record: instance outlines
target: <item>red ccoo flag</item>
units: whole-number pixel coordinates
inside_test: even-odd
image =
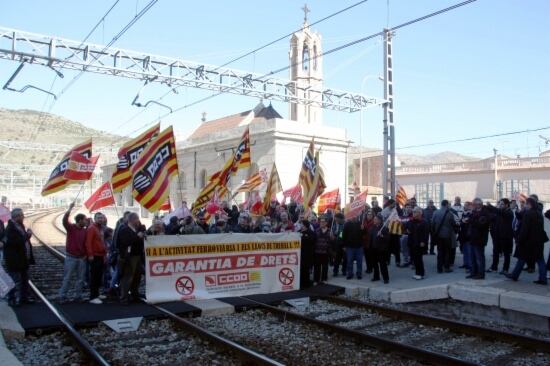
[[[318,207],[317,206],[318,214],[322,214],[326,212],[326,210],[331,209],[336,209],[340,204],[340,199],[339,188],[325,193],[319,196]]]
[[[73,151],[70,156],[63,178],[72,181],[86,181],[91,179],[94,170],[98,160],[99,156],[92,157],[89,159],[77,152]]]
[[[347,220],[355,218],[359,216],[365,208],[368,191],[366,190],[355,197],[355,199],[350,203],[346,212],[345,213],[345,217]]]
[[[111,187],[110,182],[106,182],[101,186],[86,200],[84,204],[87,209],[91,212],[107,206],[114,205],[115,201]]]

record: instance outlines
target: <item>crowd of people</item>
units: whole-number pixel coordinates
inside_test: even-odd
[[[74,204],[70,205],[62,220],[66,233],[66,255],[63,280],[59,293],[59,302],[86,301],[99,305],[108,296],[126,304],[137,301],[142,297],[139,288],[144,272],[144,240],[147,236],[234,233],[267,233],[298,232],[301,237],[301,266],[300,287],[304,288],[327,281],[330,268],[333,276],[362,279],[364,262],[372,281],[390,282],[388,267],[393,259],[395,267],[414,269],[413,279],[422,280],[426,275],[423,259],[424,255],[437,255],[437,273],[451,272],[457,267],[465,270],[467,279],[485,279],[486,272],[497,272],[516,282],[522,271],[534,272],[537,264],[539,275],[536,284],[547,285],[550,257],[544,262],[544,243],[549,240],[544,228],[544,216],[550,220],[550,209],[543,215],[543,208],[536,195],[532,195],[523,202],[503,198],[494,206],[478,198],[463,204],[458,196],[452,205],[444,199],[438,209],[431,199],[425,208],[419,207],[414,197],[401,207],[391,198],[385,196],[382,207],[375,198],[359,216],[347,220],[342,212],[331,210],[319,215],[312,212],[306,213],[302,206],[292,200],[288,205],[273,201],[266,216],[254,216],[236,205],[230,206],[226,203],[208,222],[205,211],[194,217],[185,206],[185,216],[170,215],[164,218],[156,217],[148,229],[141,222],[137,213],[125,212],[113,229],[109,227],[105,215],[97,211],[91,219],[78,213],[70,223],[70,217]],[[29,265],[34,263],[30,241],[32,234],[23,224],[24,216],[22,209],[14,209],[6,227],[0,222],[0,237],[3,243],[5,268],[17,286],[8,295],[9,304],[14,306],[29,301],[27,285]],[[485,262],[485,249],[491,236],[492,243],[492,261],[488,269]],[[458,266],[455,262],[458,247],[464,262]],[[515,267],[510,271],[512,254],[517,258]],[[84,295],[85,287],[89,288],[89,296]]]

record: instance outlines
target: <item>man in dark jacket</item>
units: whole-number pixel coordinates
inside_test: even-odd
[[[371,281],[380,281],[380,273],[382,277],[385,284],[389,283],[389,278],[387,256],[388,256],[390,235],[387,227],[383,226],[383,218],[381,214],[379,214],[374,217],[372,226],[369,231],[369,244],[372,252],[375,258],[374,262],[373,277]]]
[[[452,246],[452,235],[455,235],[454,229],[455,223],[455,219],[449,208],[449,204],[448,200],[443,200],[441,203],[441,208],[434,212],[431,223],[432,237],[436,242],[438,252],[437,255],[437,267],[438,273],[446,272],[452,272],[450,265],[450,257]]]
[[[121,228],[118,241],[119,257],[121,271],[120,286],[120,300],[123,304],[127,304],[131,301],[139,301],[139,285],[141,280],[144,250],[145,227],[140,223],[139,216],[135,213],[131,213],[128,218],[128,224]]]
[[[306,288],[311,286],[310,273],[311,268],[313,261],[315,247],[316,235],[314,231],[312,231],[310,223],[308,220],[302,220],[299,233],[301,234],[301,255],[300,278],[300,289]]]
[[[348,221],[344,224],[342,236],[343,245],[346,249],[347,271],[346,269],[347,279],[353,279],[353,263],[356,262],[356,272],[357,279],[361,279],[362,277],[363,248],[363,244],[361,224],[358,217]]]
[[[546,265],[544,261],[544,244],[548,239],[544,229],[544,220],[540,209],[535,198],[529,197],[526,202],[525,206],[526,210],[523,214],[521,226],[517,241],[516,251],[514,256],[518,258],[516,265],[512,273],[505,275],[511,279],[517,281],[521,273],[526,262],[531,261],[536,262],[539,272],[539,279],[533,283],[543,285],[547,285],[546,271]]]
[[[16,208],[11,211],[11,217],[5,230],[6,243],[4,247],[4,259],[7,272],[14,282],[16,286],[8,293],[8,304],[11,306],[19,306],[20,304],[29,302],[28,293],[28,273],[29,265],[35,264],[30,241],[33,232],[29,229],[26,229],[23,223],[24,219],[23,209]]]
[[[471,279],[485,279],[485,247],[488,241],[490,224],[490,214],[479,197],[473,200],[473,209],[468,221],[469,227],[469,234],[471,246],[472,271],[470,275],[465,278]]]
[[[513,227],[512,223],[514,218],[514,214],[510,208],[510,202],[506,197],[499,202],[498,208],[488,205],[487,208],[494,216],[492,231],[493,247],[493,258],[491,267],[486,272],[494,272],[498,271],[498,267],[500,254],[504,256],[503,270],[499,273],[504,274],[508,272],[510,264],[510,259],[513,248]]]
[[[318,283],[327,281],[328,277],[329,250],[330,246],[330,239],[331,235],[330,230],[326,217],[322,216],[319,221],[320,227],[316,231],[316,240],[314,250],[314,282]]]
[[[429,227],[427,222],[422,218],[423,210],[419,207],[414,207],[412,219],[407,222],[406,227],[408,238],[408,245],[411,251],[412,260],[415,267],[415,274],[414,279],[419,280],[423,279],[425,275],[423,260],[424,249],[426,248],[428,241],[428,237]]]
[[[424,209],[423,214],[423,218],[427,223],[431,228],[431,224],[433,216],[433,215],[437,209],[435,205],[433,200],[429,200],[426,208]],[[432,237],[431,239],[431,235],[429,232],[429,254],[431,255],[435,255],[435,242]],[[425,249],[428,250],[427,246]]]
[[[334,218],[334,222],[331,226],[331,249],[333,261],[333,275],[335,278],[338,274],[341,265],[341,271],[344,276],[346,275],[347,266],[347,262],[346,255],[342,238],[345,217],[342,213],[337,213]]]

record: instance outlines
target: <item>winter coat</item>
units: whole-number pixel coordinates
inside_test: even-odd
[[[514,254],[515,257],[528,261],[534,261],[544,258],[544,243],[548,240],[544,228],[543,217],[539,209],[531,209],[524,211],[520,230],[517,241],[516,250]]]
[[[315,232],[314,232],[309,228],[306,230],[301,232],[301,256],[303,264],[307,264],[312,263],[315,248],[316,236]]]
[[[494,215],[494,219],[492,223],[492,227],[491,229],[493,238],[504,240],[511,240],[514,234],[513,231],[513,225],[514,215],[511,209],[507,208],[501,209],[489,206],[488,208],[490,212]]]
[[[472,211],[469,221],[469,228],[470,244],[478,246],[486,246],[488,241],[488,236],[491,220],[490,215],[486,209],[482,208],[481,210],[477,211]]]
[[[426,221],[430,225],[433,217],[433,215],[437,209],[434,205],[433,207],[426,207],[423,211],[423,217]]]
[[[117,242],[120,258],[124,258],[128,256],[142,256],[144,253],[144,240],[138,236],[138,232],[134,231],[129,225],[125,225],[121,227],[119,234],[119,238]]]
[[[316,230],[316,240],[314,249],[314,253],[317,254],[325,255],[329,253],[331,238],[330,232],[330,228],[326,228],[326,231],[324,231],[320,228]]]
[[[29,265],[35,264],[32,249],[32,245],[30,245],[29,238],[23,225],[18,229],[13,221],[9,219],[5,232],[6,242],[4,246],[4,259],[7,271],[12,272],[28,271]]]
[[[428,223],[423,219],[418,220],[416,219],[412,219],[407,222],[406,226],[406,230],[408,235],[408,242],[409,247],[420,247],[420,243],[424,243],[426,246],[428,242],[429,227]]]
[[[382,227],[373,226],[370,230],[370,237],[369,241],[371,249],[377,252],[386,252],[389,250],[390,236],[389,231],[387,227],[381,228]]]
[[[362,228],[363,234],[363,246],[366,250],[367,249],[369,248],[370,238],[370,230],[374,225],[374,220],[370,220],[365,219],[363,222],[363,230]]]
[[[432,233],[439,238],[450,239],[453,234],[454,236],[455,217],[453,213],[449,209],[445,208],[440,208],[434,212],[432,219],[431,226]]]
[[[347,248],[358,248],[363,246],[362,232],[360,223],[356,221],[347,221],[344,225],[342,236],[343,246]]]
[[[180,229],[180,234],[184,235],[195,234],[205,234],[204,230],[201,227],[194,223],[192,223],[188,225],[183,225]]]

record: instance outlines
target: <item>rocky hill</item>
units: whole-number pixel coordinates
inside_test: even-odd
[[[460,154],[455,152],[446,151],[440,153],[425,155],[405,154],[397,153],[396,158],[399,165],[416,165],[439,164],[460,162],[478,160],[480,158]],[[370,157],[382,155],[382,150],[373,148],[363,147],[362,149],[364,157]],[[352,161],[359,158],[360,148],[358,147],[352,147],[349,151],[349,160]]]
[[[86,127],[80,123],[72,121],[56,115],[30,110],[16,110],[0,108],[0,159],[2,163],[13,164],[35,164],[46,165],[55,164],[63,151],[47,151],[37,150],[35,143],[61,144],[71,146],[90,137],[93,138],[94,146],[109,146],[113,144],[118,145],[122,142],[121,137]],[[6,141],[16,141],[28,143],[28,148],[18,149],[9,149],[1,144]]]

